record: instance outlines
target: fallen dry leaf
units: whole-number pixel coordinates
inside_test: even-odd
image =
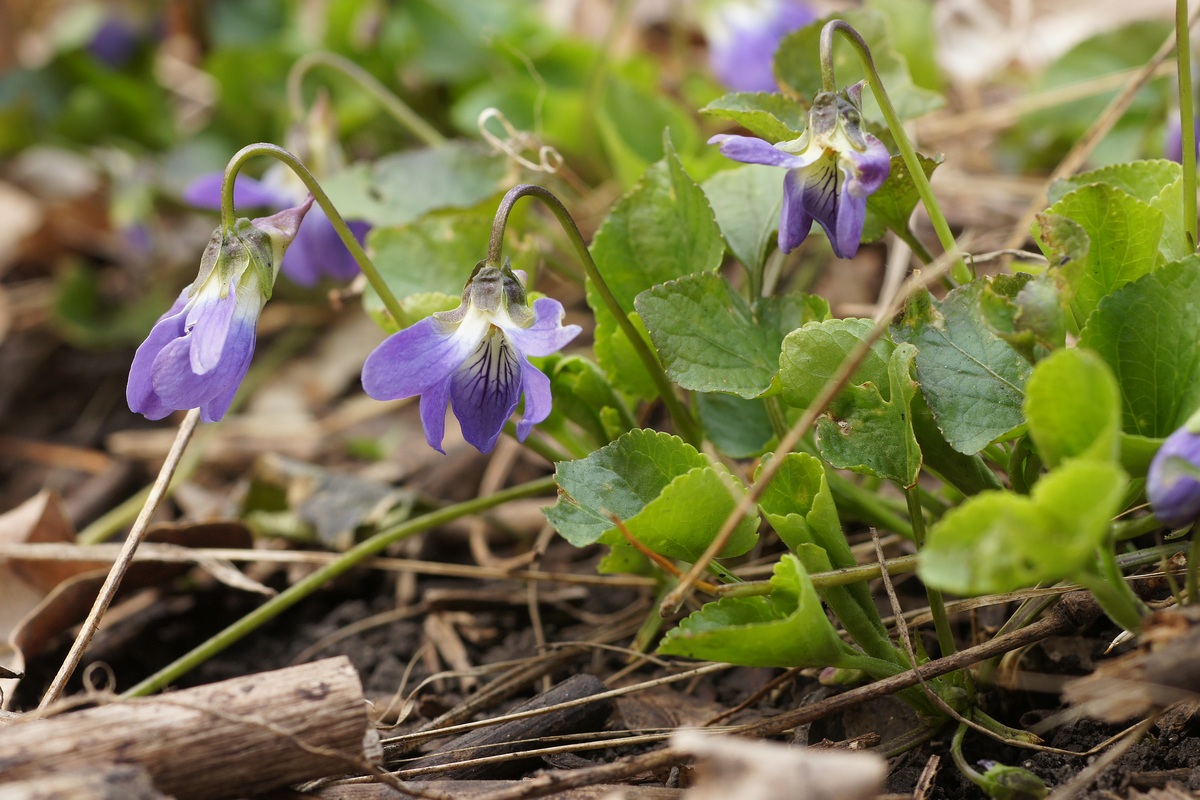
[[[1195,657],[1200,644],[1200,608],[1189,606],[1184,608],[1159,611],[1147,617],[1141,633],[1137,650],[1100,664],[1092,674],[1068,683],[1063,693],[1064,700],[1083,709],[1088,715],[1116,723],[1166,708],[1180,702],[1200,703],[1200,664]]]
[[[0,560],[0,635],[8,644],[0,659],[0,666],[21,673],[27,660],[44,649],[53,638],[85,619],[111,567],[111,560],[8,558]],[[0,543],[7,545],[36,544],[75,545],[75,531],[62,509],[58,496],[44,491],[6,514],[0,515]],[[147,541],[184,547],[246,548],[253,540],[247,528],[235,521],[199,524],[154,526],[147,534]],[[192,567],[190,563],[136,560],[123,581],[121,594],[171,580]],[[11,697],[17,679],[0,680],[5,698]],[[225,575],[225,581],[253,591],[255,585],[247,580],[233,582]]]

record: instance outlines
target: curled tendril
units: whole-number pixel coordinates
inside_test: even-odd
[[[499,109],[490,107],[483,110],[478,117],[477,124],[480,134],[496,152],[504,153],[508,158],[531,170],[555,175],[564,164],[564,158],[554,147],[542,143],[534,134],[519,130],[513,126]],[[493,119],[497,119],[504,130],[505,138],[501,138],[487,128],[487,123]],[[524,153],[536,152],[538,160],[536,163],[528,159]]]

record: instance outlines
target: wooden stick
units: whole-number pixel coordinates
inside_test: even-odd
[[[191,409],[181,423],[171,448],[146,500],[125,541],[120,554],[114,563],[78,635],[41,702],[40,708],[46,708],[60,697],[79,663],[101,620],[115,596],[139,546],[147,533],[151,518],[168,491],[173,476],[185,449],[200,419],[199,409]]]
[[[403,779],[436,771],[439,777],[468,780],[490,778],[515,777],[529,770],[529,759],[520,759],[519,752],[539,746],[538,738],[599,730],[612,712],[613,704],[611,698],[603,698],[591,703],[570,706],[538,716],[521,718],[497,725],[471,731],[449,742],[436,753],[417,759],[396,774]],[[593,675],[580,672],[518,707],[513,713],[549,707],[599,694],[606,690],[605,684]],[[456,762],[496,755],[513,754],[499,763],[489,763],[450,767]]]
[[[44,771],[42,775],[24,780],[3,784],[2,793],[4,800],[61,800],[66,797],[72,800],[170,800],[168,796],[155,789],[147,774],[138,767],[128,764],[96,768],[61,771]]]
[[[248,676],[141,700],[118,702],[52,717],[30,716],[0,727],[0,794],[4,793],[6,782],[44,775],[48,770],[103,769],[117,763],[134,764],[147,772],[158,790],[182,800],[248,796],[300,782],[370,768],[382,758],[376,731],[370,727],[359,676],[346,657],[337,657],[299,666]]]

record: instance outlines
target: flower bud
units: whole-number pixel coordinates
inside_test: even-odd
[[[1197,411],[1177,430],[1166,439],[1152,461],[1147,478],[1146,492],[1155,515],[1165,524],[1177,527],[1181,527],[1200,519],[1200,411]]]
[[[134,356],[127,387],[127,400],[132,411],[159,420],[175,410],[199,408],[204,422],[217,421],[225,414],[248,367],[255,347],[257,319],[272,290],[281,260],[312,203],[311,197],[299,206],[256,220],[240,219],[230,228],[216,230],[203,254],[199,273],[193,284],[182,292],[167,313],[160,318]]]

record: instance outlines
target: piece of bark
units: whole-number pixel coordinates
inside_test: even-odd
[[[139,767],[127,764],[115,764],[103,769],[90,768],[57,772],[46,772],[38,777],[11,783],[0,784],[0,799],[5,800],[169,800],[168,796],[161,793],[154,786],[146,772]]]
[[[448,797],[457,800],[469,800],[487,798],[498,792],[520,788],[523,781],[482,780],[474,781],[458,780],[405,781],[405,787],[428,797]],[[593,786],[569,789],[555,795],[556,800],[610,800],[615,797],[624,800],[677,800],[683,797],[683,790],[653,786],[610,784],[601,784]],[[326,800],[411,800],[410,796],[383,784],[360,784],[329,785],[304,796]]]
[[[360,771],[365,762],[376,763],[381,757],[377,732],[370,727],[359,675],[344,656],[239,678],[142,700],[114,703],[53,717],[22,720],[0,727],[0,797],[7,782],[44,775],[49,764],[60,770],[102,768],[119,762],[137,764],[149,774],[158,790],[182,800],[203,800],[243,796],[322,777]]]
[[[536,738],[599,730],[612,712],[612,700],[606,698],[470,731],[448,743],[437,752],[408,763],[397,773],[400,778],[425,774],[428,768],[454,764],[471,759],[517,753],[540,746]],[[585,673],[574,675],[516,708],[510,713],[517,713],[540,709],[606,692],[606,686],[595,676]],[[515,757],[496,763],[470,765],[437,771],[439,777],[467,780],[517,776],[537,765],[536,759],[522,759]]]

